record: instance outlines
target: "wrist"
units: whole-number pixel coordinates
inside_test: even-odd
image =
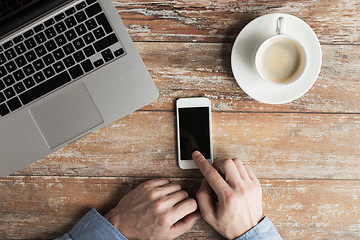
[[[116,229],[120,231],[119,221],[117,219],[116,215],[113,214],[111,210],[110,212],[108,212],[105,216],[104,214],[104,218],[112,224]]]
[[[253,223],[251,227],[247,227],[246,230],[241,231],[242,233],[233,238],[230,239],[236,239],[242,236],[250,231],[254,228],[261,222],[262,222],[265,217],[266,216],[262,216],[259,221],[254,224]]]

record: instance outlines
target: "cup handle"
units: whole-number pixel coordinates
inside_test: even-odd
[[[277,19],[277,23],[276,32],[279,36],[279,34],[283,34],[284,32],[285,24],[284,17],[280,17]]]

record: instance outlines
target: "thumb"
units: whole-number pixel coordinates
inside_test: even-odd
[[[197,220],[201,218],[201,214],[198,212],[194,212],[184,217],[184,218],[173,225],[171,230],[175,238],[190,230],[196,222]]]

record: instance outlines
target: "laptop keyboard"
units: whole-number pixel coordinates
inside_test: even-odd
[[[0,116],[3,117],[58,88],[100,67],[107,63],[125,55],[125,53],[121,45],[99,3],[95,0],[86,0],[43,22],[8,41],[0,45]]]

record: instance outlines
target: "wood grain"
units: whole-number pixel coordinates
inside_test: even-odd
[[[115,0],[114,3],[118,10],[134,41],[174,41],[197,42],[233,42],[236,36],[245,25],[257,17],[270,13],[286,13],[294,15],[302,19],[313,28],[319,39],[322,44],[351,44],[358,43],[360,39],[360,28],[359,24],[360,18],[359,14],[360,8],[359,2],[355,0],[351,0],[291,1],[277,0],[273,1],[263,0],[258,1],[232,0],[219,0],[215,1],[197,0],[192,1],[182,0],[160,1],[144,1],[138,0],[130,2],[126,0]]]
[[[146,179],[140,178],[87,177],[83,178],[75,177],[23,177],[14,176],[4,179],[0,179],[1,216],[0,221],[0,239],[51,239],[61,236],[72,228],[77,221],[90,209],[94,207],[103,214],[116,204],[121,197]],[[356,239],[360,233],[360,211],[359,207],[360,181],[344,180],[280,180],[262,179],[261,183],[263,187],[264,203],[264,214],[270,217],[284,239]],[[177,239],[221,239],[217,233],[201,219],[191,231],[183,235]],[[187,191],[195,193],[200,183],[200,179],[195,178],[187,179],[169,179],[173,182],[177,182]]]
[[[205,43],[201,44],[191,43],[135,43],[159,90],[160,96],[158,100],[143,109],[148,110],[174,110],[175,100],[180,97],[203,96],[209,97],[213,104],[213,111],[245,111],[278,112],[313,112],[360,113],[360,45],[348,46],[322,46],[323,58],[322,70],[317,80],[311,89],[302,97],[288,104],[276,105],[263,104],[254,100],[241,90],[232,74],[230,59],[232,44],[225,44]]]
[[[160,96],[157,101],[132,114],[77,141],[6,178],[0,178],[0,239],[51,239],[62,235],[71,229],[88,210],[94,207],[103,214],[115,205],[119,199],[140,183],[153,177],[168,177],[173,182],[177,182],[194,197],[202,176],[198,170],[180,170],[176,163],[175,102],[179,97],[206,96],[211,99],[213,112],[213,139],[215,160],[237,156],[250,165],[260,179],[263,188],[264,212],[272,220],[284,239],[360,239],[360,131],[360,3],[356,0],[322,0],[308,1],[292,0],[256,1],[234,0],[174,0],[166,1],[114,0],[115,5],[159,90]],[[288,13],[303,19],[316,33],[322,46],[323,61],[320,75],[312,88],[302,97],[290,103],[281,105],[268,105],[257,102],[242,91],[232,75],[230,59],[232,44],[240,30],[253,19],[268,13]],[[190,240],[222,239],[207,223],[201,219],[191,231],[178,238]]]
[[[265,178],[360,179],[360,135],[356,134],[360,128],[360,115],[320,114],[242,113],[213,112],[213,143],[215,160],[231,157],[238,157],[252,166],[259,177]],[[176,147],[175,113],[171,112],[158,112],[138,111],[86,137],[16,173],[18,175],[58,175],[81,176],[145,176],[184,177],[199,176],[199,172],[194,170],[182,170],[177,166]],[[142,126],[146,122],[146,132]]]

